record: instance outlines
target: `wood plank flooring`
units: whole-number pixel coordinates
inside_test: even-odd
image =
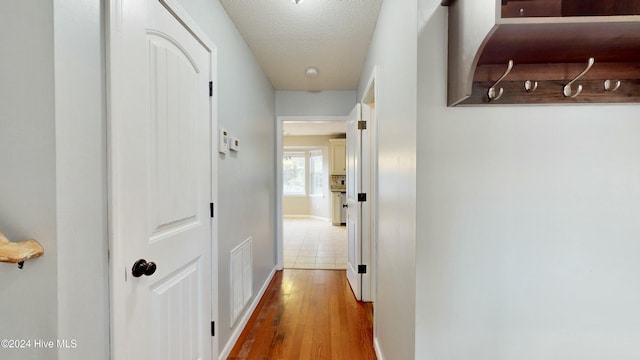
[[[302,270],[287,269],[276,273],[258,306],[227,359],[298,359],[365,360],[376,359],[373,347],[373,307],[371,303],[360,303],[356,301],[347,282],[345,271],[339,270]]]

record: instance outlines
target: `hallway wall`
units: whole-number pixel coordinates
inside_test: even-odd
[[[296,91],[276,91],[276,114],[279,116],[341,116],[348,115],[355,105],[356,101],[356,91],[348,90],[335,90],[333,91],[320,91],[316,92]]]
[[[38,0],[13,0],[0,13],[0,52],[3,58],[0,70],[0,141],[3,149],[0,153],[0,229],[10,240],[37,239],[45,249],[46,256],[30,261],[20,270],[13,264],[0,263],[0,276],[2,283],[0,290],[0,307],[2,314],[0,332],[2,339],[57,338],[57,297],[49,295],[57,292],[57,264],[56,247],[57,243],[56,202],[54,63],[53,50],[53,2]],[[57,358],[57,350],[33,349],[0,349],[1,357]],[[37,102],[33,103],[27,99],[34,99],[34,83],[38,88]],[[49,298],[45,303],[41,298]]]
[[[43,257],[26,262],[22,271],[14,264],[0,264],[2,320],[0,326],[1,338],[32,340],[31,347],[24,349],[0,349],[0,357],[15,359],[109,359],[106,184],[106,166],[105,99],[102,0],[9,0],[0,14],[0,52],[3,56],[0,72],[0,167],[3,171],[0,177],[0,230],[12,240],[35,239],[46,249]],[[65,349],[35,347],[34,339],[50,341],[64,340],[75,341],[77,348]]]
[[[75,339],[79,347],[59,350],[59,360],[108,359],[110,350],[109,333],[109,291],[107,199],[107,153],[105,80],[103,0],[54,0],[55,87],[57,207],[58,297],[58,339]]]
[[[478,360],[549,359],[580,360],[612,359],[625,360],[638,359],[640,312],[640,261],[640,221],[640,141],[639,105],[579,105],[446,107],[447,37],[447,8],[440,6],[440,0],[419,0],[418,77],[418,223],[416,298],[416,359]]]
[[[241,148],[240,152],[230,152],[226,155],[218,154],[218,202],[216,206],[219,228],[218,262],[212,267],[218,269],[219,299],[218,309],[219,315],[216,334],[221,352],[238,326],[231,327],[230,280],[230,251],[249,237],[253,237],[253,290],[254,298],[276,265],[276,248],[275,141],[275,92],[249,48],[218,1],[204,0],[180,0],[181,4],[218,48],[218,124],[240,140]]]
[[[417,58],[415,17],[417,6],[414,0],[383,2],[358,89],[357,101],[361,100],[374,67],[378,66],[376,82],[376,115],[378,130],[378,196],[377,293],[375,297],[375,339],[381,356],[386,360],[399,359],[412,359],[414,354],[415,310],[415,290],[416,196],[416,81]]]

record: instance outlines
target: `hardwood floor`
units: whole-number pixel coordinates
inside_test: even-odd
[[[356,301],[347,282],[344,270],[302,270],[287,269],[276,273],[258,306],[227,359],[300,359],[363,360],[376,359],[373,347],[373,307],[371,303],[360,303]]]

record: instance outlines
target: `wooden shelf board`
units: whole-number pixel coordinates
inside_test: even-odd
[[[523,81],[504,81],[497,86],[504,89],[502,97],[490,103],[486,92],[493,84],[493,82],[474,82],[472,95],[460,104],[463,105],[486,104],[494,105],[517,104],[543,104],[547,103],[560,104],[599,103],[635,103],[640,102],[640,79],[621,79],[620,88],[614,92],[605,92],[602,80],[580,80],[575,83],[574,90],[579,85],[583,85],[583,92],[575,98],[563,97],[563,88],[567,81],[554,80],[538,82],[538,88],[533,92],[525,92]]]
[[[594,57],[597,62],[619,62],[640,61],[640,17],[636,17],[636,22],[612,22],[532,23],[504,24],[500,25],[486,43],[478,60],[478,65],[493,64],[506,64],[510,58],[517,64],[560,63],[586,62],[589,57]]]
[[[520,80],[520,81],[531,80],[571,80],[579,74],[586,68],[587,63],[586,58],[584,62],[576,63],[544,64],[524,64],[514,63],[514,67],[505,80],[511,81]],[[583,80],[628,79],[640,78],[640,62],[608,63],[596,61],[591,70],[583,76]],[[474,82],[485,82],[495,81],[502,76],[506,69],[506,63],[497,65],[481,65],[477,67],[474,76]]]

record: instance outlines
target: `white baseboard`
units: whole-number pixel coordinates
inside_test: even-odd
[[[284,217],[282,218],[287,219],[296,219],[305,218],[309,218],[309,215],[300,215],[286,214],[282,216]]]
[[[308,217],[310,217],[310,218],[323,221],[330,222],[331,222],[331,219],[326,217],[314,216],[312,215]]]
[[[283,215],[283,218],[286,219],[312,219],[330,222],[331,220],[330,218],[312,215]]]
[[[232,333],[230,338],[222,350],[219,355],[218,360],[226,360],[234,346],[248,322],[251,316],[254,312],[258,304],[262,298],[275,274],[277,270],[277,266],[272,269],[272,270],[258,293],[255,297],[249,308],[245,312],[241,319],[237,322],[234,330]]]
[[[377,337],[374,337],[374,349],[376,356],[377,360],[384,360],[384,356],[382,354],[379,343]]]

